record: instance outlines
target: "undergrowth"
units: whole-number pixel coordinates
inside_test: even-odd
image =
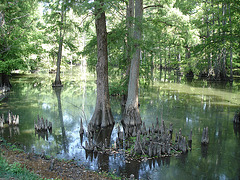
[[[0,177],[3,178],[10,179],[14,178],[22,180],[38,180],[43,178],[40,178],[35,174],[29,171],[24,167],[23,169],[21,166],[21,164],[16,162],[12,164],[8,164],[4,158],[0,156]]]

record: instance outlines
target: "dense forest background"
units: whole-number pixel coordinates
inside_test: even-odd
[[[140,25],[142,30],[142,39],[136,40],[131,34],[134,17],[129,13],[130,1],[126,0],[104,0],[104,4],[101,9],[106,12],[106,16],[108,63],[108,75],[111,86],[110,93],[115,94],[123,93],[127,87],[125,78],[128,74],[130,64],[130,60],[134,52],[134,45],[136,41],[141,50],[140,55],[140,83],[146,84],[150,78],[154,68],[170,70],[174,70],[179,75],[183,75],[199,77],[206,77],[212,80],[233,80],[233,77],[240,74],[240,40],[239,36],[240,8],[238,0],[186,0],[155,0],[143,1],[143,18]],[[57,62],[60,57],[61,63],[61,71],[65,71],[73,65],[78,65],[82,67],[87,67],[90,71],[95,72],[97,61],[97,39],[95,25],[95,20],[96,16],[94,9],[101,4],[101,1],[67,0],[56,0],[52,1],[46,0],[2,0],[0,6],[0,77],[1,87],[6,81],[6,77],[14,70],[19,70],[25,72],[45,71],[56,72]]]

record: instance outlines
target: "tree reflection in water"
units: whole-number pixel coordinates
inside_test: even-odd
[[[68,151],[68,142],[65,130],[63,118],[62,108],[61,99],[61,93],[62,87],[55,87],[54,90],[56,94],[58,105],[58,112],[59,117],[58,117],[60,121],[60,124],[62,132],[62,136],[61,141],[62,139],[62,144],[64,152],[65,153],[69,152]]]

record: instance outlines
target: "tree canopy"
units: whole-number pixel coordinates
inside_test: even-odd
[[[34,0],[25,1],[21,0],[22,1],[8,0],[3,0],[0,5],[0,67],[0,73],[10,74],[12,70],[20,69],[27,70],[29,65],[30,66],[33,64],[38,62],[39,58],[38,58],[41,53],[41,46],[42,42],[40,37],[41,33],[39,31],[38,27],[38,23],[39,15],[37,10],[38,6],[38,1]]]
[[[240,58],[239,53],[239,21],[240,13],[238,1],[229,0],[225,1],[219,0],[204,1],[200,0],[177,0],[155,1],[143,1],[142,41],[138,42],[141,48],[140,73],[140,86],[147,84],[152,71],[155,68],[165,69],[177,71],[183,75],[187,75],[204,76],[210,79],[221,80],[227,80],[232,79],[234,75],[239,75]],[[97,41],[94,20],[94,6],[99,6],[98,1],[66,1],[63,6],[65,14],[64,22],[61,23],[60,13],[61,9],[61,1],[57,0],[53,1],[43,0],[44,1],[30,0],[26,1],[4,0],[0,6],[0,25],[1,29],[0,44],[0,73],[10,74],[12,70],[20,69],[26,71],[41,70],[51,70],[56,68],[56,64],[59,40],[59,29],[61,25],[65,34],[63,41],[63,55],[61,67],[63,71],[70,65],[83,65],[87,64],[89,70],[94,70],[97,62]],[[126,90],[126,80],[122,77],[127,75],[126,73],[129,62],[128,58],[133,56],[133,52],[127,48],[135,44],[135,39],[128,36],[129,22],[133,22],[134,17],[127,18],[127,9],[130,1],[117,0],[111,1],[105,0],[103,8],[106,14],[108,49],[109,76],[110,84],[110,94],[123,94]]]

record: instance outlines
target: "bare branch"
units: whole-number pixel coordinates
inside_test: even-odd
[[[25,15],[11,19],[9,22],[9,23],[17,19],[21,19],[21,18],[29,16],[29,14],[27,14]]]
[[[174,25],[166,21],[165,21],[158,19],[157,21],[168,26],[173,27]],[[148,21],[153,21],[153,19],[148,19]]]
[[[5,24],[4,15],[1,11],[0,13],[0,27],[4,25]]]
[[[149,8],[158,7],[163,8],[163,5],[158,4],[156,5],[150,5],[142,8],[145,9]]]
[[[0,54],[2,54],[9,51],[11,47],[12,46],[8,46],[8,47],[4,49],[4,50],[0,52]]]

